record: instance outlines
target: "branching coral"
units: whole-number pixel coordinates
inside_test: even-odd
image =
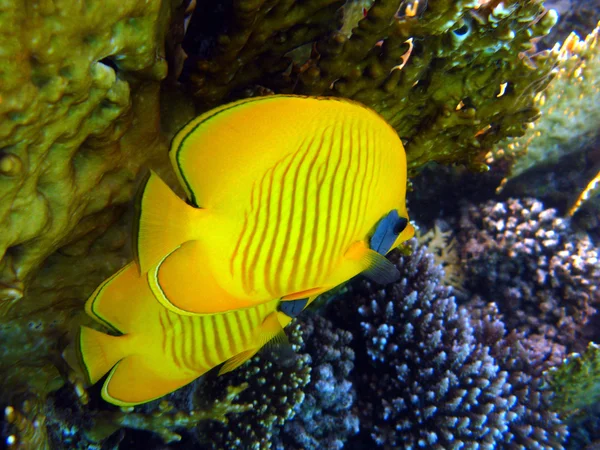
[[[424,447],[434,449],[482,448],[519,448],[561,449],[566,431],[556,415],[544,409],[549,406],[541,389],[541,371],[545,366],[516,351],[512,342],[504,338],[504,326],[493,318],[479,317],[472,322],[466,309],[458,308],[448,288],[440,284],[444,273],[434,263],[432,256],[421,247],[411,255],[394,260],[404,277],[397,283],[384,289],[376,288],[366,281],[354,284],[349,295],[333,305],[335,315],[344,318],[349,326],[359,327],[364,347],[356,356],[361,368],[358,378],[358,404],[363,426],[376,443],[386,448],[415,448]],[[353,320],[351,315],[344,312],[350,303],[352,311],[358,306],[359,317]],[[487,341],[481,335],[484,328],[488,337],[493,329],[499,333]],[[535,365],[526,371],[528,364]]]
[[[354,367],[354,352],[349,346],[352,336],[349,332],[334,328],[329,320],[317,315],[301,319],[297,325],[302,332],[303,348],[311,357],[312,366],[310,383],[306,387],[304,401],[296,407],[296,416],[286,423],[276,445],[278,449],[329,450],[338,450],[344,447],[345,441],[359,431],[359,419],[353,409],[356,398],[355,388],[349,376]]]
[[[458,237],[461,244],[461,254],[469,282],[467,286],[473,293],[495,301],[504,315],[508,328],[546,337],[567,346],[568,350],[579,349],[586,343],[585,333],[593,331],[585,328],[600,305],[600,270],[598,249],[586,235],[577,235],[570,231],[568,220],[556,217],[555,209],[545,209],[541,203],[531,199],[517,200],[511,199],[505,203],[492,201],[478,206],[464,206]]]
[[[292,361],[278,363],[258,356],[239,370],[223,377],[207,380],[199,387],[198,394],[207,399],[212,398],[232,383],[245,382],[250,386],[239,396],[238,401],[250,405],[251,409],[244,413],[231,416],[230,426],[209,422],[198,430],[198,436],[210,448],[246,449],[255,448],[308,449],[313,448],[340,449],[347,437],[357,432],[358,420],[352,411],[355,396],[353,386],[348,380],[348,374],[352,370],[354,355],[348,344],[351,338],[349,333],[333,328],[330,322],[320,317],[306,317],[287,327],[290,342],[298,353]]]
[[[533,56],[525,53],[533,48],[531,40],[544,35],[556,21],[556,14],[545,11],[538,0],[497,2],[457,1],[417,2],[413,5],[399,0],[377,0],[365,3],[365,15],[347,38],[342,9],[340,22],[335,20],[335,12],[343,3],[335,0],[298,2],[287,0],[241,2],[230,9],[225,25],[220,28],[210,25],[211,35],[190,36],[186,49],[190,57],[188,69],[192,91],[202,109],[261,86],[273,91],[315,95],[336,95],[358,100],[376,109],[394,126],[405,141],[410,168],[414,170],[432,160],[446,163],[465,162],[474,167],[482,168],[482,152],[503,137],[523,135],[523,124],[532,121],[539,113],[532,106],[532,97],[545,86],[554,61],[543,54]],[[357,5],[349,1],[343,8],[356,16]],[[310,54],[298,60],[298,49],[308,49]],[[199,13],[196,17],[199,26],[208,19]],[[213,45],[199,46],[200,39]]]

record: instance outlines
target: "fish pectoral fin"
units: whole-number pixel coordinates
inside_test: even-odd
[[[367,263],[367,268],[361,273],[375,283],[384,285],[392,283],[398,280],[401,275],[396,266],[392,263],[384,256],[373,250],[369,250],[364,257]]]
[[[224,374],[232,371],[239,367],[251,358],[258,352],[259,348],[255,348],[240,353],[234,356],[228,360],[224,364],[219,371],[218,376],[220,376]]]
[[[135,201],[135,213],[133,239],[133,254],[141,274],[144,274],[170,252],[185,242],[194,238],[192,230],[197,227],[196,219],[202,216],[203,211],[188,205],[172,191],[166,183],[154,172],[150,171],[140,185]]]
[[[150,287],[155,296],[164,307],[178,314],[185,315],[207,315],[219,313],[255,306],[257,305],[246,299],[240,299],[229,294],[219,285],[205,259],[203,249],[198,241],[188,241],[169,254],[152,269],[147,275]]]
[[[261,349],[261,354],[271,361],[287,367],[292,362],[296,360],[296,353],[293,349],[281,324],[282,319],[286,326],[291,320],[288,316],[281,317],[282,313],[276,312],[270,314],[263,323],[263,333],[262,337],[266,341]]]
[[[182,372],[178,377],[171,374],[161,374],[161,368],[148,363],[147,359],[141,355],[132,355],[126,357],[115,365],[104,383],[102,390],[102,396],[105,401],[120,406],[133,406],[155,400],[184,386],[198,377],[198,373]]]

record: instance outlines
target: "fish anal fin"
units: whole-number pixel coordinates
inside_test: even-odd
[[[91,384],[95,384],[99,380],[116,364],[126,355],[122,343],[122,338],[106,334],[88,327],[82,326],[79,335],[79,354],[86,375]]]
[[[175,377],[172,373],[161,374],[161,366],[151,365],[143,355],[130,355],[121,360],[111,371],[102,388],[102,397],[108,402],[120,406],[133,406],[154,400],[174,391],[188,384],[201,375],[200,373],[194,373],[187,370]]]
[[[195,232],[197,219],[202,216],[203,210],[188,205],[172,191],[166,183],[154,172],[151,170],[145,181],[141,183],[136,199],[135,207],[136,215],[134,222],[133,243],[134,257],[142,274],[146,273],[167,254],[184,242],[193,239],[195,235],[200,234]]]
[[[202,247],[198,241],[188,241],[171,253],[153,269],[148,274],[149,284],[154,294],[161,304],[173,312],[183,315],[207,315],[256,306],[251,300],[234,297],[222,288],[203,259],[204,255]]]
[[[220,376],[224,374],[232,371],[239,367],[251,358],[258,352],[258,347],[253,349],[247,350],[236,355],[226,361],[219,371],[218,375]]]

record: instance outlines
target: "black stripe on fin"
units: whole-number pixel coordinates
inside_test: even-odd
[[[140,179],[133,201],[134,207],[134,211],[132,235],[132,248],[133,258],[136,264],[139,274],[140,269],[139,250],[138,244],[139,242],[139,229],[142,206],[142,200],[145,189],[151,175],[151,170],[146,170]]]

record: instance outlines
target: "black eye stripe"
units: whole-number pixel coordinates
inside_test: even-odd
[[[393,232],[395,235],[399,235],[406,227],[408,225],[408,221],[406,218],[400,217],[399,218],[394,227]]]

